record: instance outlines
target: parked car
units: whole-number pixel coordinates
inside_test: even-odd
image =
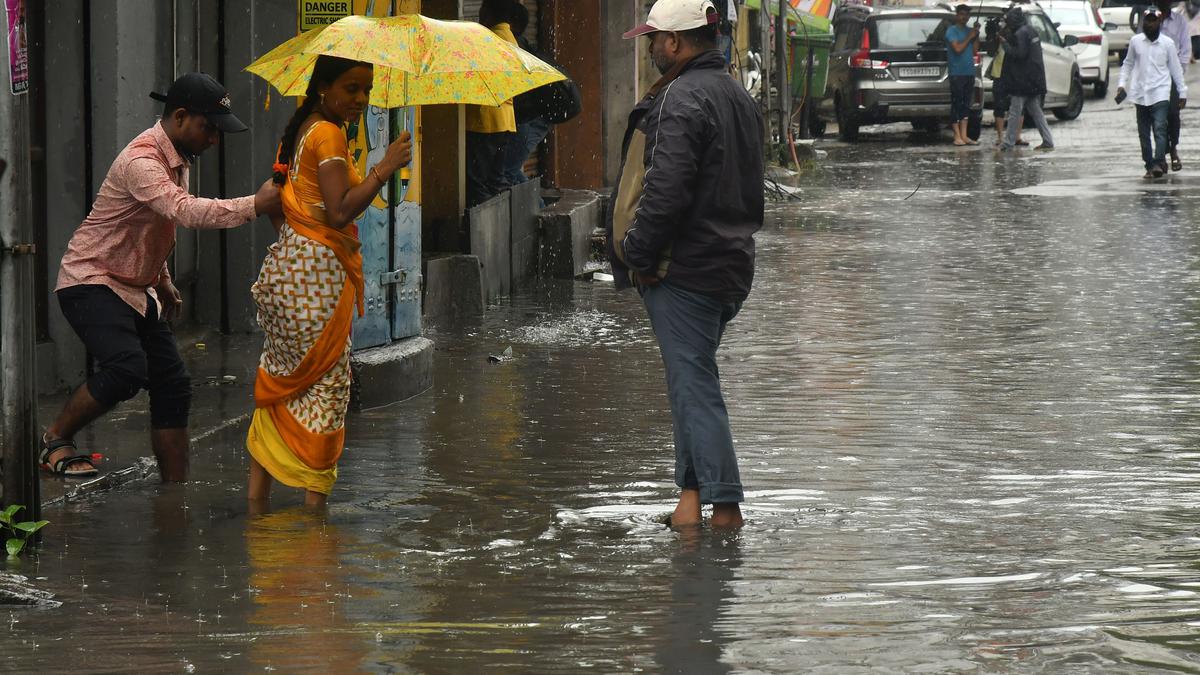
[[[829,59],[828,83],[823,97],[815,107],[819,123],[836,119],[841,139],[855,141],[862,125],[909,121],[919,130],[936,131],[950,118],[950,96],[944,32],[953,19],[953,13],[944,9],[891,9],[847,4],[839,8],[833,19],[834,38]],[[977,83],[974,109],[982,108],[982,81]]]
[[[1081,113],[1084,101],[1083,82],[1076,56],[1072,49],[1079,41],[1073,36],[1062,37],[1042,7],[1035,3],[1019,5],[1026,14],[1027,19],[1040,38],[1046,75],[1047,92],[1043,100],[1043,109],[1051,111],[1058,119],[1073,120]],[[982,26],[995,25],[1012,6],[1008,0],[979,0],[968,3],[972,11],[971,25],[977,20]],[[985,77],[983,81],[983,92],[985,104],[992,105],[992,80]],[[987,73],[993,59],[985,52],[981,52],[981,72]]]
[[[1099,12],[1089,0],[1050,0],[1041,3],[1042,8],[1046,11],[1057,29],[1060,35],[1076,37],[1080,43],[1070,48],[1076,55],[1083,84],[1092,86],[1096,97],[1103,98],[1108,89],[1110,75],[1109,54],[1110,50],[1104,22]]]
[[[1150,0],[1102,0],[1099,11],[1105,24],[1114,24],[1107,30],[1109,41],[1109,50],[1118,54],[1119,59],[1123,60],[1130,40],[1135,33],[1136,18],[1135,13],[1139,10],[1151,5]]]

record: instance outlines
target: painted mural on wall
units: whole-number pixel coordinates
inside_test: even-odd
[[[419,335],[421,330],[420,283],[421,255],[420,169],[415,164],[419,155],[419,108],[392,110],[369,106],[362,118],[347,126],[348,147],[360,176],[366,176],[385,154],[387,145],[403,131],[411,133],[414,144],[414,163],[389,182],[357,221],[363,257],[365,315],[355,319],[351,335],[355,350],[381,346],[402,338]],[[350,13],[368,16],[388,16],[393,10],[396,14],[419,13],[421,0],[334,0],[318,2],[298,0],[298,31],[302,32],[329,24]],[[10,3],[21,0],[4,0]]]
[[[415,163],[419,155],[419,108],[388,110],[369,105],[361,120],[348,128],[349,148],[361,175],[366,175],[384,155],[388,144],[405,129],[414,138],[414,165],[400,174],[406,181],[392,179],[358,221],[359,233],[363,246],[366,315],[356,319],[353,330],[355,350],[388,344],[394,340],[420,334],[420,172]],[[392,3],[386,0],[355,0],[353,13],[371,16],[387,16]],[[402,0],[396,4],[396,13],[418,13],[420,0]]]

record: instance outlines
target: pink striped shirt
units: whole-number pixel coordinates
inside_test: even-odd
[[[176,244],[176,226],[198,229],[232,228],[253,220],[256,216],[253,196],[230,199],[210,199],[195,197],[187,192],[189,165],[180,155],[160,124],[156,124],[129,143],[114,161],[97,195],[90,214],[75,232],[62,261],[55,291],[87,283],[107,286],[144,317],[147,313],[147,291],[156,298],[153,287],[171,278],[165,262]]]

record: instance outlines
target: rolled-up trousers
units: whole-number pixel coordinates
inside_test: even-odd
[[[680,488],[699,490],[702,504],[743,502],[743,492],[726,408],[721,391],[716,356],[726,324],[739,312],[741,303],[727,302],[681,288],[667,281],[642,288],[642,295],[665,365],[673,428],[676,460],[675,481]]]

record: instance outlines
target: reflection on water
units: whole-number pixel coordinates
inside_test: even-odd
[[[671,434],[661,363],[640,305],[606,286],[569,283],[531,289],[463,331],[436,330],[435,388],[423,397],[352,418],[340,479],[325,518],[305,514],[281,492],[275,514],[245,516],[242,428],[214,434],[195,460],[198,480],[183,489],[141,489],[55,510],[44,553],[21,570],[59,594],[61,610],[10,613],[10,638],[0,649],[0,668],[15,670],[278,671],[467,672],[486,667],[528,672],[1124,672],[1200,670],[1200,534],[1195,525],[1200,431],[1200,254],[1194,202],[1186,188],[1108,195],[1088,168],[1058,157],[996,161],[987,152],[952,156],[900,151],[878,142],[873,149],[842,148],[801,202],[773,208],[762,236],[756,291],[729,329],[720,357],[747,495],[747,529],[735,536],[671,533],[660,522],[673,505]],[[1078,199],[1061,190],[1014,195],[1013,189],[1084,178]],[[511,345],[513,361],[487,361]]]
[[[247,619],[249,637],[253,637],[247,648],[248,666],[257,670],[283,666],[288,670],[300,668],[318,669],[327,664],[338,664],[348,672],[364,661],[366,643],[347,635],[352,625],[344,615],[344,607],[352,602],[352,593],[340,558],[344,544],[340,527],[327,522],[324,517],[296,509],[248,518],[245,529],[248,581],[247,592],[254,606]]]

